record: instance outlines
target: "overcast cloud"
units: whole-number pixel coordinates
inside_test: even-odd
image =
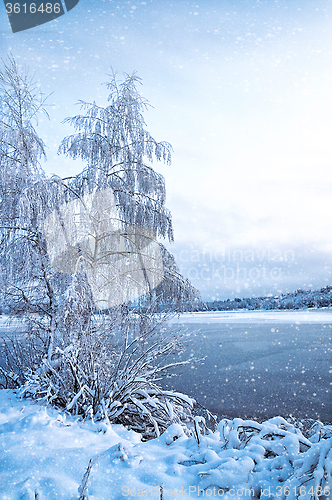
[[[12,34],[3,3],[0,7],[1,53],[12,52],[15,58],[36,72],[36,79],[46,93],[54,92],[49,100],[51,121],[41,121],[38,130],[48,146],[48,162],[43,166],[47,172],[66,175],[80,171],[83,165],[55,155],[59,141],[72,130],[60,123],[64,118],[78,112],[77,99],[95,100],[105,105],[108,91],[100,84],[106,81],[111,66],[121,72],[137,71],[143,82],[142,93],[155,106],[146,115],[148,129],[156,139],[169,141],[174,149],[172,166],[153,165],[165,176],[168,196],[167,203],[173,214],[176,244],[167,246],[176,254],[181,269],[202,291],[204,298],[283,292],[302,287],[318,287],[330,284],[332,248],[331,233],[332,166],[331,161],[332,70],[331,61],[332,45],[331,2],[327,0],[203,1],[189,2],[185,1],[151,0],[144,2],[80,0],[79,4],[67,14],[52,22],[20,33]],[[194,248],[201,256],[205,248],[215,255],[223,251],[241,251],[244,260],[248,253],[280,250],[282,258],[288,250],[289,261],[258,261],[246,261],[247,271],[246,279],[225,278],[210,271],[193,271],[192,261],[184,261]],[[236,264],[243,266],[240,252],[230,266],[236,275]],[[261,266],[266,263],[264,278]]]

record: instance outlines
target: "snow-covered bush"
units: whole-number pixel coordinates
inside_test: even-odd
[[[83,422],[74,417],[44,406],[21,400],[11,391],[1,390],[0,395],[0,463],[6,465],[1,468],[1,494],[16,500],[24,498],[41,498],[45,500],[54,500],[62,498],[99,499],[117,500],[124,497],[165,498],[222,498],[226,500],[258,499],[263,500],[328,500],[331,496],[332,482],[332,426],[312,421],[287,421],[280,417],[273,418],[260,423],[250,420],[222,420],[214,432],[203,431],[202,419],[196,419],[196,431],[187,436],[180,424],[174,423],[159,437],[143,442],[140,435],[121,426],[91,420]]]
[[[238,418],[232,420],[224,419],[220,421],[215,432],[210,431],[203,433],[198,429],[203,419],[197,419],[196,429],[192,436],[186,436],[181,428],[175,424],[169,427],[163,435],[145,444],[138,444],[134,446],[113,446],[99,461],[100,468],[105,460],[105,467],[116,466],[119,482],[111,486],[126,495],[128,489],[124,480],[129,468],[131,477],[135,478],[130,484],[130,491],[143,496],[159,483],[166,497],[179,496],[225,498],[226,500],[248,498],[294,500],[320,500],[330,498],[332,485],[332,426],[312,421],[310,425],[295,422],[291,423],[280,417],[275,417],[260,423],[255,421]],[[99,473],[95,473],[90,490],[93,495],[100,491],[102,481]],[[158,469],[158,480],[152,472]],[[145,479],[152,477],[155,483]]]
[[[25,342],[13,338],[7,346],[7,372],[2,368],[2,373],[7,379],[7,387],[20,386],[20,394],[58,407],[83,418],[91,418],[108,422],[121,423],[134,430],[142,433],[145,438],[156,437],[172,423],[176,422],[185,424],[192,419],[193,400],[185,395],[171,391],[162,390],[157,382],[174,368],[189,362],[167,363],[167,356],[181,352],[179,335],[166,337],[162,327],[168,315],[163,313],[151,315],[129,309],[124,306],[114,309],[111,314],[87,314],[90,298],[85,290],[84,281],[75,276],[71,285],[67,290],[59,311],[58,326],[53,339],[53,354],[50,360],[40,344],[36,346],[36,338],[26,338]],[[81,303],[86,310],[77,309]],[[35,352],[35,359],[30,355]]]

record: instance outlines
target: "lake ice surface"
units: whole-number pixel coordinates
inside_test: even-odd
[[[264,418],[276,415],[317,418],[332,422],[332,400],[331,396],[332,384],[332,351],[331,347],[332,327],[332,309],[327,309],[315,310],[285,311],[256,311],[208,312],[186,313],[169,321],[169,330],[184,330],[188,336],[188,344],[180,359],[194,358],[206,358],[199,364],[193,363],[190,368],[183,368],[181,372],[162,385],[174,388],[194,397],[200,403],[220,416]]]
[[[168,329],[184,331],[187,338],[187,345],[183,354],[175,359],[204,358],[202,362],[185,367],[177,376],[161,383],[165,387],[170,387],[194,397],[198,402],[219,416],[224,415],[230,417],[268,418],[277,415],[303,417],[332,421],[332,349],[331,345],[332,331],[332,309],[291,311],[230,311],[186,313],[171,320],[168,325]],[[2,316],[0,320],[0,335],[6,333],[10,335],[16,330],[16,335],[20,336],[20,324],[19,319],[9,325],[6,317]],[[0,355],[0,363],[4,362]]]

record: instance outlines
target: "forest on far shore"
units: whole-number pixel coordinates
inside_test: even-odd
[[[272,310],[279,309],[284,310],[313,308],[332,307],[332,286],[327,286],[318,290],[311,290],[307,291],[299,289],[295,292],[272,296],[248,298],[239,298],[229,299],[222,301],[217,300],[213,301],[205,302],[205,310],[212,311],[235,310],[239,309],[256,310]]]

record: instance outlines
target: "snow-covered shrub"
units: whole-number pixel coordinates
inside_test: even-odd
[[[46,359],[38,370],[28,372],[20,394],[55,404],[74,414],[93,417],[116,423],[121,423],[132,429],[142,433],[147,438],[157,436],[173,422],[188,422],[194,401],[183,394],[162,390],[155,382],[155,377],[164,369],[155,363],[158,358],[174,351],[174,342],[157,342],[148,348],[142,347],[140,339],[135,339],[131,342],[125,341],[121,346],[112,346],[106,336],[94,333],[83,335],[78,343],[68,346],[64,351],[57,347],[55,360],[50,364]]]
[[[215,432],[211,431],[197,439],[196,433],[189,437],[175,424],[168,428],[166,432],[159,438],[132,447],[124,446],[119,454],[119,445],[111,448],[99,462],[99,467],[116,467],[120,486],[130,467],[130,475],[138,480],[132,481],[130,487],[131,491],[147,491],[157,483],[150,464],[159,471],[160,483],[164,485],[165,498],[167,492],[184,492],[182,496],[201,497],[222,497],[226,499],[237,498],[308,500],[320,500],[330,498],[332,475],[332,427],[318,422],[313,423],[306,432],[300,422],[291,423],[280,417],[275,417],[261,423],[251,420],[237,419],[220,421]],[[95,495],[99,488],[100,476],[97,472],[91,485],[91,493]],[[155,482],[144,481],[145,477],[153,477]],[[198,424],[202,419],[196,419]],[[141,458],[135,461],[134,457]]]
[[[167,357],[182,350],[178,336],[165,336],[161,327],[168,314],[149,315],[130,310],[126,306],[119,307],[110,314],[89,314],[89,304],[91,300],[82,280],[75,276],[71,285],[68,289],[59,310],[58,327],[53,340],[53,355],[51,359],[45,357],[31,363],[27,354],[33,347],[16,339],[15,350],[8,348],[8,364],[11,368],[6,377],[21,387],[20,393],[25,396],[49,403],[85,418],[90,417],[123,424],[141,433],[147,438],[157,436],[173,422],[188,422],[191,416],[194,400],[180,393],[162,390],[158,385],[158,380],[178,365],[173,363],[167,364]],[[85,310],[80,309],[79,304],[84,304]],[[18,373],[15,379],[15,368]],[[41,358],[42,350],[38,350]]]

